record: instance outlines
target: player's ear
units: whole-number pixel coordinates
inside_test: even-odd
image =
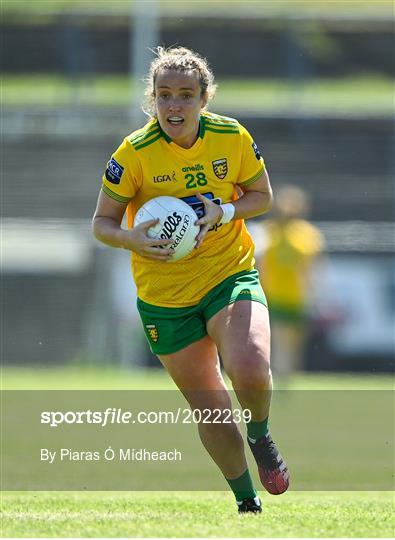
[[[208,101],[208,93],[209,92],[205,91],[201,94],[201,107],[202,109],[207,105]]]

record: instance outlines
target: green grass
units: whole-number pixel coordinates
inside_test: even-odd
[[[3,497],[3,535],[11,537],[211,537],[391,537],[394,533],[392,518],[393,510],[392,494],[387,493],[337,493],[289,493],[277,498],[263,495],[264,514],[260,515],[237,515],[232,496],[228,493],[123,493],[37,493],[6,493]]]
[[[331,80],[314,79],[294,84],[288,81],[255,79],[247,80],[218,80],[219,88],[211,108],[219,112],[235,111],[245,113],[283,113],[290,114],[304,112],[312,114],[383,114],[392,115],[394,111],[394,84],[390,78],[369,76]],[[36,107],[55,108],[77,104],[84,106],[110,107],[112,106],[129,107],[133,99],[133,85],[126,76],[103,76],[73,80],[62,76],[22,75],[17,76],[5,75],[1,82],[1,94],[3,105],[10,108],[23,107]]]
[[[162,13],[207,14],[226,11],[226,13],[243,10],[244,14],[251,12],[268,16],[272,15],[295,14],[301,15],[318,14],[338,15],[351,14],[367,17],[372,14],[391,17],[391,2],[387,0],[375,0],[375,2],[368,2],[364,0],[332,0],[325,2],[321,0],[226,0],[195,0],[185,3],[175,0],[158,0],[157,4]],[[111,10],[107,0],[34,0],[2,0],[2,10],[7,14],[13,14],[26,15],[26,13],[38,15],[74,11],[78,12],[99,13],[126,14],[133,10],[137,0],[111,0]]]
[[[117,367],[92,365],[69,365],[60,367],[3,367],[1,373],[1,388],[5,390],[44,390],[65,389],[72,390],[103,389],[110,390],[131,389],[138,390],[143,389],[155,390],[176,389],[175,385],[163,369],[132,370]],[[287,389],[298,390],[345,390],[349,389],[368,390],[390,390],[394,388],[392,378],[387,375],[356,374],[346,373],[301,373],[294,376],[287,386]],[[275,388],[282,388],[281,382],[275,379]]]
[[[228,492],[48,492],[8,492],[2,494],[2,536],[11,537],[248,537],[388,537],[394,536],[393,509],[393,492],[311,492],[290,492],[280,497],[273,497],[261,492],[265,512],[260,516],[237,516],[232,495]],[[5,367],[2,371],[2,387],[9,389],[170,389],[174,386],[163,370],[137,371],[109,367],[72,365],[58,368],[27,368]],[[393,389],[393,378],[383,375],[323,374],[298,374],[288,387],[295,389]]]

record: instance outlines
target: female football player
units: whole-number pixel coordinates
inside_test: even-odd
[[[188,401],[192,409],[219,409],[225,412],[232,407],[219,365],[220,356],[242,408],[251,411],[251,421],[247,423],[248,442],[257,463],[262,484],[272,494],[282,493],[288,488],[289,478],[287,468],[269,433],[268,421],[272,384],[270,365],[270,335],[267,303],[254,266],[254,245],[243,220],[265,213],[272,204],[272,191],[263,159],[251,136],[237,120],[207,112],[206,107],[215,92],[214,77],[205,59],[187,48],[158,49],[147,78],[146,109],[152,118],[145,126],[127,136],[108,162],[93,221],[94,236],[105,244],[129,250],[138,297],[137,304],[147,338],[152,350],[156,354]],[[243,439],[236,423],[200,423],[198,429],[203,444],[224,475],[235,495],[239,512],[261,512],[261,503],[252,482],[245,456]],[[151,240],[146,232],[157,221],[153,220],[133,227],[133,219],[138,209],[148,200],[159,195],[173,196],[184,200],[195,209],[200,229],[193,252],[184,259],[171,263],[170,240]],[[125,210],[128,217],[128,230],[120,227]]]
[[[266,246],[261,262],[261,280],[269,300],[271,316],[272,350],[272,365],[274,373],[282,378],[282,383],[286,384],[290,376],[302,367],[308,328],[311,293],[317,288],[313,272],[318,270],[318,263],[322,264],[320,258],[324,245],[323,236],[315,226],[305,219],[309,207],[307,194],[296,186],[288,185],[280,188],[277,192],[273,218],[265,223]],[[324,280],[321,272],[319,286],[323,288]]]

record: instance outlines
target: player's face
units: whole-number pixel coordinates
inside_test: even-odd
[[[185,148],[190,148],[198,138],[200,114],[201,110],[205,105],[207,101],[206,93],[202,95],[197,72],[181,72],[173,70],[163,70],[158,73],[155,83],[155,98],[156,110],[159,123],[163,131],[178,145]]]

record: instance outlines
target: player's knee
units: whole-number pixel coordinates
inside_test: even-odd
[[[262,391],[270,389],[271,381],[270,374],[265,372],[259,371],[260,372],[246,373],[239,374],[231,380],[235,389],[250,391]]]
[[[231,400],[228,392],[225,388],[224,390],[199,390],[187,391],[185,394],[192,410],[200,411],[201,415],[203,410],[210,414],[214,411],[222,411],[231,408]]]
[[[267,390],[271,385],[271,373],[269,356],[259,351],[258,354],[251,356],[247,356],[243,362],[238,362],[236,368],[232,370],[230,377],[235,388],[250,390]]]

